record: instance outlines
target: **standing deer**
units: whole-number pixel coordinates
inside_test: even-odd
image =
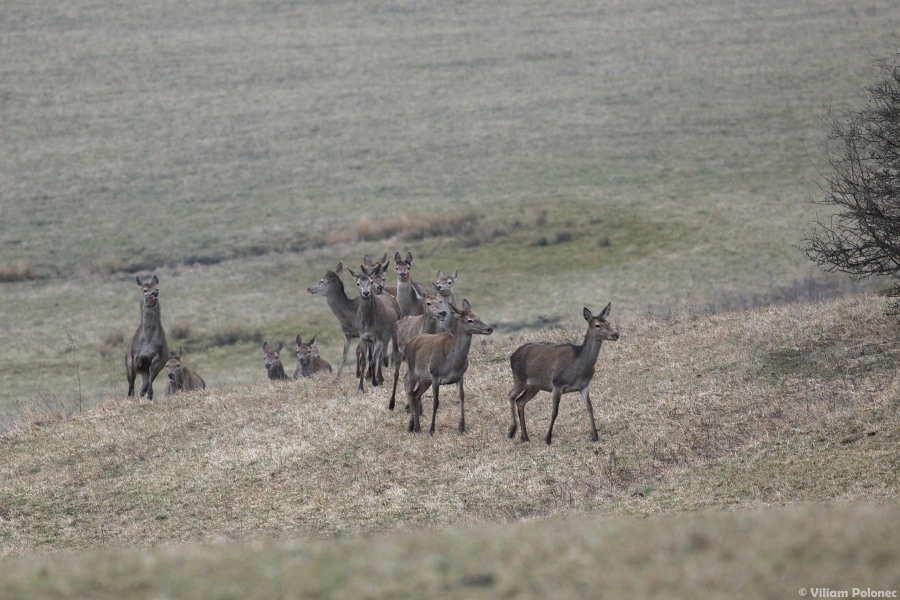
[[[389,405],[389,410],[393,410],[395,405],[397,387],[399,379],[400,366],[404,359],[405,348],[410,340],[417,335],[424,333],[432,334],[437,332],[438,324],[446,318],[447,314],[443,307],[442,297],[436,292],[426,292],[424,296],[420,295],[418,290],[413,289],[417,299],[425,308],[424,314],[404,317],[398,320],[394,327],[394,333],[397,346],[397,353],[399,360],[395,360],[393,389]]]
[[[448,313],[447,319],[438,325],[439,331],[445,331],[454,333],[456,324],[453,312],[449,309],[449,305],[455,303],[455,297],[453,291],[453,286],[458,276],[456,269],[452,274],[446,275],[440,269],[437,274],[437,278],[432,284],[433,289],[439,293],[443,299],[445,309]]]
[[[394,260],[398,279],[396,297],[401,313],[401,317],[421,315],[426,312],[417,294],[425,295],[426,291],[423,287],[413,281],[411,274],[411,267],[413,259],[412,253],[408,251],[405,259],[401,257],[399,251],[395,253]]]
[[[140,397],[146,395],[148,399],[153,400],[152,382],[164,367],[169,357],[169,352],[164,330],[161,324],[161,314],[157,276],[153,275],[150,279],[142,280],[140,276],[136,276],[136,281],[141,291],[141,320],[126,353],[125,361],[128,384],[127,396],[133,396],[136,377],[139,373],[141,377]]]
[[[270,346],[267,341],[263,343],[262,350],[264,361],[264,365],[266,369],[268,378],[273,381],[286,380],[292,379],[285,372],[279,356],[284,346],[280,340],[275,346]]]
[[[360,266],[362,272],[367,275],[372,276],[374,280],[374,288],[376,294],[386,294],[396,300],[397,294],[397,287],[386,287],[385,275],[389,263],[386,252],[380,260],[376,263],[367,253],[364,257],[363,262]]]
[[[361,272],[359,273],[349,270],[358,285],[360,302],[356,320],[356,324],[363,347],[362,352],[363,367],[368,359],[369,365],[368,369],[362,369],[359,378],[359,391],[364,391],[363,381],[367,375],[371,375],[372,386],[377,386],[384,382],[382,369],[388,344],[392,343],[396,355],[397,345],[394,336],[393,327],[399,317],[396,301],[385,294],[376,294],[374,277]]]
[[[430,385],[433,398],[433,411],[429,433],[434,434],[436,413],[439,405],[439,386],[457,383],[460,401],[460,417],[458,427],[459,432],[465,432],[463,378],[468,366],[468,355],[473,334],[491,335],[493,328],[487,325],[472,311],[470,303],[464,299],[461,311],[451,303],[449,307],[456,317],[458,325],[455,333],[444,332],[432,334],[420,334],[408,342],[405,349],[405,356],[408,366],[406,384],[409,406],[409,432],[420,432],[421,397]]]
[[[560,399],[562,394],[576,391],[580,392],[588,414],[591,430],[591,440],[595,442],[599,440],[588,387],[595,373],[595,366],[603,340],[616,341],[620,335],[606,319],[612,307],[610,302],[599,315],[594,316],[588,308],[583,308],[583,315],[587,323],[587,331],[582,345],[529,343],[520,346],[511,356],[510,362],[515,385],[508,395],[512,416],[512,423],[507,434],[511,439],[517,431],[517,413],[523,442],[529,441],[525,421],[525,405],[540,391],[547,391],[552,393],[552,413],[549,427],[545,440],[547,444],[551,443],[553,426],[558,414]]]
[[[181,391],[187,392],[205,389],[205,382],[202,377],[192,370],[182,364],[181,359],[183,355],[183,351],[180,346],[177,351],[171,354],[166,364],[168,379],[165,394],[170,397]]]
[[[319,372],[333,372],[331,365],[319,356],[318,349],[316,345],[316,336],[307,342],[303,343],[299,333],[296,337],[296,347],[295,351],[298,359],[298,364],[293,374],[294,379],[308,378]]]
[[[359,297],[351,299],[347,296],[343,282],[340,277],[343,271],[343,266],[340,261],[334,270],[326,270],[325,274],[321,280],[313,286],[309,287],[307,291],[312,294],[325,296],[329,307],[338,320],[344,339],[342,358],[335,378],[337,382],[346,363],[351,338],[359,338],[359,330],[356,324],[356,320],[359,310],[360,301]],[[362,348],[357,346],[357,362],[356,377],[360,376],[362,359],[360,355]]]

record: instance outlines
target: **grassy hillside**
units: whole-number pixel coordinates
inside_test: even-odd
[[[0,342],[5,349],[0,377],[0,414],[4,426],[32,408],[70,412],[124,392],[123,345],[138,323],[135,273],[157,272],[162,280],[163,318],[173,343],[186,345],[187,359],[217,390],[261,380],[260,341],[317,333],[327,359],[335,361],[341,337],[324,303],[303,290],[339,261],[354,265],[363,255],[411,249],[417,258],[414,274],[427,281],[439,269],[460,269],[459,288],[504,335],[613,300],[623,321],[685,301],[721,308],[757,306],[786,299],[847,292],[846,281],[823,278],[794,248],[814,217],[810,204],[824,129],[817,119],[827,105],[847,106],[870,77],[872,57],[894,48],[900,15],[891,1],[763,3],[677,2],[493,2],[488,4],[196,2],[57,2],[32,0],[9,3],[0,24],[4,62],[0,72],[4,123],[0,162]]]
[[[643,318],[621,326],[621,340],[604,344],[592,389],[601,442],[592,445],[578,395],[565,396],[550,447],[540,441],[549,420],[549,395],[541,394],[527,406],[532,443],[508,439],[509,353],[522,339],[577,340],[584,334],[578,321],[474,346],[467,381],[467,434],[456,433],[459,405],[453,388],[444,388],[435,436],[407,434],[405,413],[387,411],[388,388],[357,393],[352,376],[276,384],[263,382],[151,402],[112,398],[76,417],[56,423],[33,421],[0,438],[0,552],[7,559],[61,553],[53,562],[8,560],[0,566],[0,578],[12,593],[45,592],[75,598],[85,589],[149,596],[159,593],[185,597],[200,589],[234,598],[249,588],[336,596],[358,590],[364,572],[369,597],[390,597],[413,584],[427,596],[512,593],[537,598],[558,585],[572,598],[604,581],[612,598],[633,590],[646,595],[719,593],[739,596],[749,584],[761,597],[796,593],[795,587],[896,586],[898,465],[900,409],[896,368],[898,325],[883,315],[879,297],[857,296],[840,300],[703,316],[683,307],[667,317]],[[362,535],[357,541],[309,543],[298,540]],[[704,508],[733,514],[678,517]],[[794,509],[763,516],[755,511],[788,506]],[[648,517],[650,521],[611,520],[600,516]]]

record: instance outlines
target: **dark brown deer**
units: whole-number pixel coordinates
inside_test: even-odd
[[[296,344],[295,350],[298,360],[298,364],[293,374],[294,379],[308,378],[318,373],[324,372],[333,373],[332,366],[326,361],[319,356],[318,349],[316,345],[316,335],[305,344],[298,333],[295,340]]]
[[[576,391],[580,392],[588,414],[591,430],[591,440],[595,442],[599,440],[590,397],[589,387],[595,372],[595,366],[603,341],[616,341],[620,335],[606,319],[612,307],[610,302],[599,315],[594,316],[588,308],[583,308],[583,315],[587,323],[587,331],[582,345],[530,343],[520,346],[511,356],[510,362],[515,385],[508,395],[512,416],[512,423],[507,434],[511,439],[517,431],[517,414],[523,443],[529,441],[525,421],[525,405],[540,391],[547,391],[552,393],[552,413],[549,427],[545,440],[547,444],[551,444],[553,427],[558,414],[559,405],[562,394]]]
[[[134,395],[134,386],[137,375],[141,376],[140,397],[146,395],[148,399],[153,400],[153,391],[152,384],[157,375],[162,371],[169,357],[169,352],[164,330],[161,323],[161,310],[159,301],[158,278],[154,274],[151,278],[143,280],[140,276],[136,276],[136,281],[141,291],[141,320],[128,348],[125,359],[129,398]]]
[[[420,300],[418,299],[417,294],[424,296],[426,292],[425,288],[415,283],[412,279],[411,270],[413,258],[412,253],[408,251],[405,258],[402,258],[399,252],[395,252],[394,260],[398,279],[396,297],[402,317],[422,315],[425,310]]]
[[[436,292],[426,292],[424,296],[420,295],[418,290],[413,289],[417,299],[425,308],[424,314],[404,317],[398,320],[394,327],[394,334],[397,346],[399,360],[395,360],[393,389],[388,409],[393,410],[395,405],[397,388],[401,364],[404,360],[405,347],[412,338],[422,333],[432,334],[437,332],[438,324],[446,318],[447,313],[443,306],[442,297]]]
[[[166,367],[168,378],[165,394],[171,396],[182,391],[187,392],[205,389],[205,382],[201,376],[194,371],[182,364],[181,359],[184,351],[180,348],[171,355],[166,363]]]
[[[267,341],[263,343],[262,350],[264,361],[264,365],[266,369],[268,378],[273,381],[288,380],[292,379],[286,373],[280,360],[280,353],[285,345],[280,341],[274,346],[270,346]]]
[[[341,373],[346,363],[351,338],[359,338],[359,330],[356,325],[356,321],[359,310],[360,301],[359,297],[351,299],[347,296],[343,282],[340,277],[343,271],[343,266],[340,261],[334,270],[326,270],[325,275],[318,283],[308,288],[308,293],[325,296],[330,309],[338,320],[344,339],[342,358],[335,379],[339,379]],[[362,368],[361,347],[357,346],[357,363],[356,376],[360,377]]]
[[[373,387],[383,383],[383,367],[387,350],[391,342],[396,353],[397,346],[394,337],[393,327],[399,317],[395,299],[385,294],[376,294],[375,277],[349,270],[350,274],[355,278],[359,292],[360,304],[356,319],[356,324],[363,347],[362,352],[362,363],[369,363],[368,369],[362,368],[359,379],[359,390],[364,391],[364,379],[370,374]]]
[[[464,299],[461,311],[451,303],[449,307],[457,319],[457,331],[453,334],[446,332],[431,334],[420,334],[408,342],[405,349],[405,356],[408,366],[406,384],[409,406],[409,432],[420,432],[421,395],[431,386],[433,400],[433,408],[430,433],[434,434],[436,413],[439,405],[439,385],[457,384],[460,398],[460,417],[458,427],[459,432],[465,432],[463,379],[468,366],[468,356],[473,334],[491,335],[493,328],[485,324],[472,310],[470,303]]]

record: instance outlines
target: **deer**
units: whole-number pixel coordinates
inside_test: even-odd
[[[274,381],[290,380],[291,377],[287,375],[280,360],[280,353],[285,345],[280,341],[272,347],[266,340],[262,346],[262,353],[268,378]]]
[[[325,296],[328,305],[337,319],[339,323],[344,339],[342,358],[334,381],[339,379],[346,362],[351,338],[359,338],[359,330],[356,324],[356,318],[359,311],[360,301],[359,297],[351,299],[347,296],[343,282],[340,276],[343,271],[343,265],[340,261],[334,270],[327,270],[320,281],[306,290],[311,294]],[[362,349],[361,344],[357,346],[357,360],[356,377],[360,376],[362,359],[360,355]]]
[[[396,300],[397,292],[397,288],[393,287],[386,287],[386,281],[384,275],[386,273],[388,262],[386,252],[381,259],[376,262],[367,254],[364,257],[363,262],[360,266],[362,272],[373,277],[375,285],[375,294],[387,294]]]
[[[394,259],[397,275],[396,297],[401,313],[401,317],[422,315],[426,311],[420,300],[419,295],[425,296],[426,292],[425,288],[414,282],[411,275],[411,269],[413,258],[412,253],[408,251],[405,258],[402,258],[398,250],[395,254]]]
[[[436,334],[438,323],[446,318],[447,312],[443,307],[442,297],[435,291],[426,291],[423,297],[418,290],[414,288],[413,291],[417,299],[417,303],[421,303],[425,310],[424,314],[412,316],[405,316],[398,320],[394,326],[394,333],[397,346],[398,359],[394,364],[394,376],[393,389],[388,409],[393,410],[395,406],[397,385],[398,385],[400,368],[404,358],[405,347],[412,338],[422,333]]]
[[[181,359],[183,355],[183,350],[180,346],[177,351],[171,354],[165,366],[168,374],[168,381],[165,392],[166,396],[172,396],[181,391],[187,392],[205,389],[205,382],[201,376],[194,371],[182,364]]]
[[[333,373],[332,366],[326,361],[319,356],[318,349],[316,345],[316,334],[308,342],[304,343],[299,333],[295,338],[296,346],[295,350],[298,360],[298,364],[293,374],[294,379],[308,378],[317,373],[324,372]]]
[[[432,284],[432,288],[442,296],[445,308],[448,312],[448,316],[439,326],[439,331],[446,331],[452,333],[455,329],[455,319],[452,311],[449,310],[449,305],[455,302],[455,297],[453,293],[453,286],[458,276],[458,272],[456,269],[452,274],[446,275],[439,269],[436,280]]]
[[[141,293],[141,320],[126,352],[125,362],[128,385],[127,397],[133,396],[135,383],[138,373],[141,377],[140,397],[146,396],[149,400],[153,399],[153,381],[165,366],[169,356],[169,351],[164,330],[161,321],[161,309],[159,301],[158,278],[155,274],[145,280],[136,275],[136,281]]]
[[[511,355],[510,362],[515,384],[508,395],[512,417],[512,423],[508,432],[508,438],[514,437],[517,429],[517,415],[521,431],[520,435],[522,443],[529,441],[525,420],[525,405],[540,391],[552,392],[552,414],[545,442],[551,444],[553,428],[557,415],[562,394],[579,391],[587,411],[591,430],[591,441],[598,442],[598,437],[589,390],[602,342],[618,340],[619,334],[606,319],[611,309],[611,302],[597,315],[593,315],[587,307],[583,307],[583,315],[587,323],[587,331],[582,345],[568,344],[527,343],[520,346]]]
[[[468,367],[468,357],[473,334],[489,335],[493,333],[493,328],[484,323],[472,310],[470,303],[464,298],[461,310],[451,303],[449,307],[456,317],[458,325],[455,333],[443,332],[432,334],[423,333],[412,338],[405,347],[405,356],[408,366],[406,385],[409,407],[409,432],[420,432],[421,399],[426,390],[431,387],[433,399],[433,407],[430,428],[430,434],[434,435],[436,414],[439,404],[439,385],[457,384],[460,401],[460,416],[457,430],[461,433],[465,433],[464,400],[463,378]]]
[[[384,382],[382,369],[388,344],[392,342],[395,355],[397,347],[393,327],[399,317],[396,301],[385,294],[376,294],[375,276],[348,269],[351,275],[355,278],[359,292],[360,303],[356,319],[356,324],[363,347],[361,352],[363,368],[368,360],[368,369],[362,368],[359,377],[359,391],[364,391],[364,379],[370,374],[373,387]],[[387,267],[386,263],[378,268],[378,272]],[[395,356],[395,361],[400,358]]]

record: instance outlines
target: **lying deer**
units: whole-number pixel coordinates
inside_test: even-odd
[[[302,342],[301,336],[298,334],[295,341],[296,345],[295,351],[298,359],[298,364],[293,374],[294,379],[308,378],[317,373],[324,372],[333,373],[332,366],[326,361],[319,356],[318,349],[316,345],[316,336],[307,342]]]
[[[205,389],[205,382],[202,377],[192,370],[182,364],[181,359],[184,351],[180,348],[170,356],[166,364],[168,379],[165,394],[170,397],[181,391],[187,392]]]
[[[136,281],[141,291],[141,321],[129,345],[125,359],[128,388],[127,396],[133,396],[136,377],[139,373],[141,377],[140,397],[146,395],[148,399],[153,400],[153,391],[152,384],[157,375],[162,371],[169,357],[169,352],[164,330],[161,324],[161,314],[157,276],[153,275],[150,279],[142,280],[140,276],[136,276]]]
[[[285,372],[279,356],[284,346],[280,340],[275,346],[270,346],[267,341],[263,343],[262,350],[264,361],[264,365],[266,369],[269,380],[289,380],[291,379]]]
[[[515,385],[508,395],[512,416],[512,423],[507,434],[511,439],[517,431],[517,413],[523,442],[529,441],[525,421],[525,405],[540,391],[547,391],[552,393],[552,413],[549,427],[545,440],[547,444],[551,443],[553,426],[558,414],[560,399],[562,394],[576,391],[580,392],[587,411],[591,428],[591,440],[595,442],[599,440],[590,397],[589,386],[595,372],[595,366],[603,340],[616,341],[620,336],[606,320],[611,308],[610,302],[599,315],[594,316],[588,308],[583,308],[583,315],[587,323],[587,331],[582,345],[530,343],[520,346],[511,356],[510,362]]]
[[[408,366],[406,383],[409,405],[409,432],[420,432],[419,418],[421,410],[421,399],[426,390],[431,387],[433,399],[433,408],[430,433],[434,434],[436,413],[439,405],[439,385],[457,384],[460,398],[460,417],[458,427],[459,432],[465,432],[463,378],[468,366],[468,355],[473,334],[491,335],[493,328],[485,324],[472,310],[470,303],[463,299],[462,311],[452,304],[448,305],[458,322],[456,333],[452,334],[447,332],[417,335],[408,342],[405,349],[405,356]]]

